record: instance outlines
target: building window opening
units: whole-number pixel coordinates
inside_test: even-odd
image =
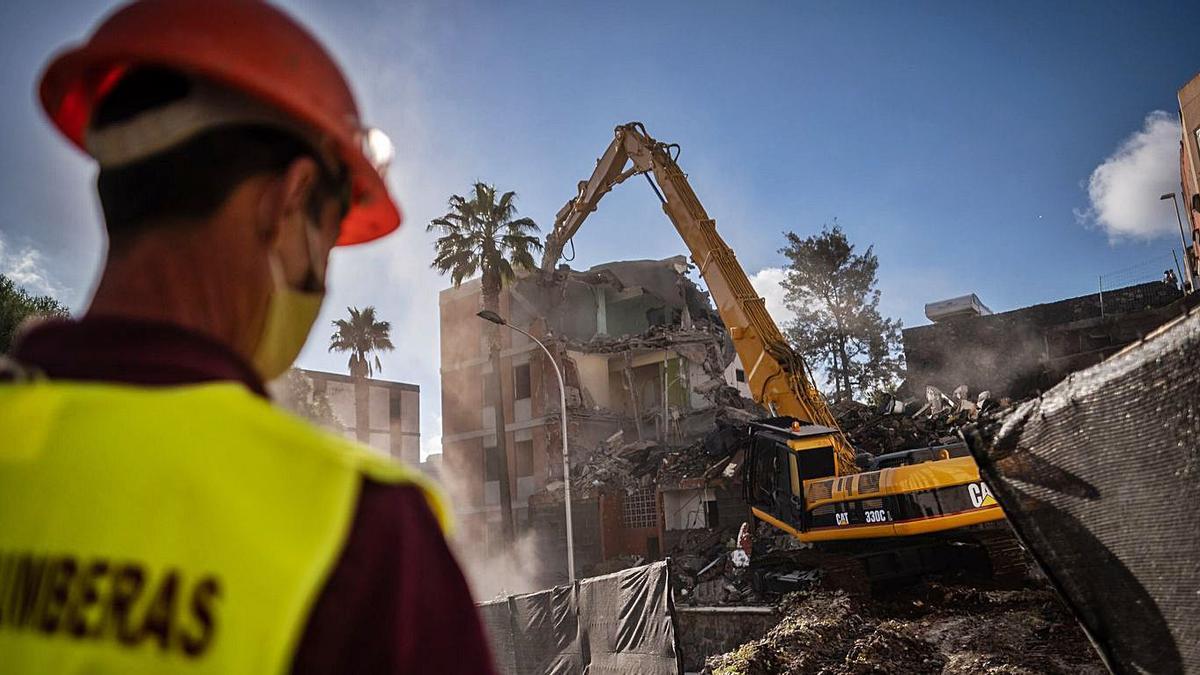
[[[516,472],[518,477],[525,477],[533,475],[533,444],[532,440],[519,440],[515,442],[515,448]]]
[[[501,460],[499,451],[496,446],[484,447],[484,478],[485,482],[499,481],[501,474]]]
[[[494,371],[484,375],[482,382],[483,389],[482,396],[484,408],[496,405],[497,374]]]
[[[401,391],[391,390],[389,393],[389,414],[391,420],[398,420],[401,418],[402,410]]]
[[[627,528],[642,528],[655,527],[657,523],[656,494],[652,488],[643,488],[625,496],[622,509],[623,525]]]
[[[529,363],[525,363],[514,366],[514,399],[518,400],[523,399],[531,398],[531,376]]]
[[[735,378],[738,383],[746,383],[746,374],[744,370],[738,367],[735,371]]]

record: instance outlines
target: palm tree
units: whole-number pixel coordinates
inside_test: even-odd
[[[377,320],[374,306],[368,306],[360,310],[354,307],[348,307],[349,319],[339,319],[332,322],[337,329],[332,336],[328,351],[349,353],[348,367],[355,385],[355,418],[356,438],[363,443],[369,443],[369,397],[366,379],[383,368],[377,352],[395,349],[390,339],[390,322]]]
[[[453,285],[457,287],[465,280],[478,273],[482,274],[481,289],[483,309],[499,313],[499,295],[504,284],[513,281],[517,270],[535,270],[534,253],[542,250],[542,242],[535,234],[540,229],[530,218],[516,218],[515,193],[510,191],[498,196],[495,186],[476,181],[470,199],[455,194],[448,199],[449,213],[428,223],[427,231],[441,234],[435,244],[435,256],[432,266],[442,274],[450,274]],[[514,529],[512,512],[501,383],[499,325],[486,323],[490,357],[494,381],[496,447],[499,457],[500,474],[499,479],[503,534],[506,541],[512,542]]]

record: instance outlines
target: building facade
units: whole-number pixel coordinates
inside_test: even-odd
[[[355,439],[359,414],[366,415],[369,432],[368,445],[381,453],[389,455],[414,467],[420,465],[420,390],[419,385],[367,377],[367,409],[359,411],[356,406],[355,383],[349,375],[312,370],[296,369],[298,373],[311,380],[313,398],[324,397],[333,413],[334,420],[324,425],[347,438]]]
[[[1200,233],[1200,73],[1178,90],[1178,99],[1182,132],[1180,148],[1180,169],[1182,194],[1183,198],[1181,206],[1185,214],[1185,218],[1190,227],[1187,256],[1193,275],[1193,285],[1197,271],[1197,261],[1200,261],[1200,242],[1197,238]]]

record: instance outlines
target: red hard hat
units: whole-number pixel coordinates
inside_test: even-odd
[[[86,43],[57,55],[42,76],[39,96],[52,121],[72,143],[84,150],[84,137],[94,108],[127,69],[141,65],[163,66],[203,77],[267,102],[320,135],[326,150],[332,151],[348,168],[354,201],[342,225],[338,246],[366,242],[394,231],[402,220],[398,209],[391,199],[377,162],[349,86],[333,59],[308,31],[279,9],[259,0],[140,0],[124,6],[107,18]]]

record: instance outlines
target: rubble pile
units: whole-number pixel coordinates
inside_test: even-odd
[[[642,487],[651,485],[666,455],[671,452],[670,448],[652,440],[648,440],[619,445],[604,444],[589,454],[586,459],[572,467],[572,487],[582,495],[589,495],[602,489],[618,489],[631,493]]]
[[[658,486],[677,486],[689,480],[729,482],[739,477],[728,469],[735,456],[713,457],[706,452],[704,438],[719,422],[725,425],[749,422],[755,415],[743,408],[719,407],[693,412],[678,422],[686,442],[679,444],[663,443],[654,439],[622,443],[623,433],[610,442],[605,442],[572,467],[572,487],[581,494],[589,494],[606,489],[616,489],[631,493],[643,487]]]
[[[831,410],[852,445],[857,451],[878,455],[907,449],[941,445],[958,441],[958,431],[960,427],[978,418],[979,414],[1009,407],[1013,404],[1006,399],[994,400],[986,390],[973,397],[969,396],[967,387],[963,385],[955,389],[952,395],[947,395],[936,387],[928,386],[923,400],[904,400],[891,399],[876,407],[849,400],[832,404]]]
[[[852,401],[843,401],[831,406],[832,412],[852,445],[858,451],[878,455],[906,449],[943,444],[956,439],[956,431],[961,422],[949,415],[930,417],[926,415],[886,415],[867,405]]]
[[[821,588],[789,594],[778,607],[782,620],[763,637],[724,655],[709,658],[705,672],[723,675],[774,673],[853,675],[869,673],[918,673],[1030,675],[1044,673],[1107,673],[1072,616],[1050,588],[1032,586],[1015,589],[984,589],[942,581],[930,581],[881,598]]]
[[[677,584],[678,603],[688,605],[700,605],[765,604],[765,598],[756,590],[750,565],[750,548],[748,527],[744,524],[740,532],[733,532],[728,528],[691,532],[680,541],[670,559],[672,572]]]

